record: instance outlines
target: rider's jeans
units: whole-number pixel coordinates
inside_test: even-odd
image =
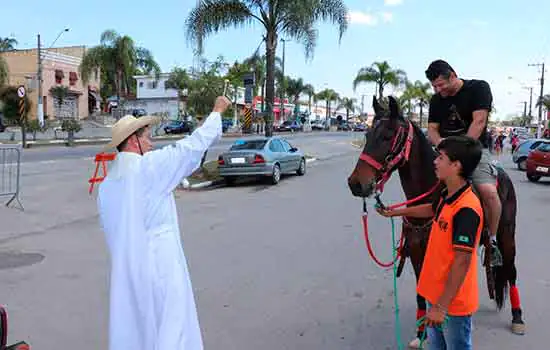
[[[448,316],[442,332],[439,328],[428,327],[427,329],[428,343],[429,341],[428,350],[472,350],[472,315],[469,316]]]

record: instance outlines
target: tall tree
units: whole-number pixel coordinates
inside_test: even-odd
[[[308,95],[308,111],[311,116],[312,110],[312,102],[314,101],[315,95],[315,88],[310,84],[306,84],[304,91],[304,93]]]
[[[201,0],[191,12],[186,21],[188,38],[196,47],[198,53],[202,53],[204,40],[208,36],[231,27],[240,27],[258,22],[264,29],[264,35],[266,46],[266,97],[267,107],[266,114],[267,118],[265,131],[267,136],[272,136],[273,109],[275,86],[275,60],[278,43],[280,36],[302,42],[305,48],[306,60],[312,56],[318,35],[315,26],[317,22],[328,20],[338,26],[340,40],[348,25],[347,15],[348,11],[343,0]]]
[[[360,83],[375,83],[377,88],[379,100],[383,97],[384,88],[388,85],[396,87],[404,84],[406,78],[406,74],[403,70],[397,69],[392,69],[387,61],[375,62],[370,66],[361,68],[358,72],[356,77],[353,82],[354,92]]]
[[[294,111],[294,118],[297,119],[299,112],[299,101],[301,94],[306,92],[306,85],[302,78],[295,79],[287,76],[286,81],[286,94],[291,97],[293,102],[295,106]]]
[[[18,41],[14,38],[10,38],[6,37],[4,38],[0,37],[0,52],[2,52],[14,50],[18,43]]]
[[[9,68],[7,63],[5,59],[0,55],[0,86],[8,84],[9,76]],[[9,51],[14,50],[17,44],[17,40],[13,38],[0,38],[0,53]]]
[[[23,148],[27,147],[26,146],[26,137],[28,122],[28,114],[32,107],[32,104],[27,95],[24,98],[24,112],[21,116],[19,108],[20,99],[17,92],[18,88],[15,86],[5,86],[0,89],[0,99],[2,107],[2,112],[4,117],[14,122],[21,127],[22,141]]]
[[[316,96],[319,101],[325,101],[326,109],[326,128],[330,127],[331,115],[331,110],[332,102],[335,102],[339,100],[339,94],[335,91],[332,89],[325,89],[321,91],[316,95]]]
[[[337,109],[344,108],[346,111],[346,122],[348,122],[349,118],[350,112],[354,113],[358,108],[357,103],[357,99],[355,98],[351,98],[345,97],[341,99]]]
[[[149,50],[136,46],[132,38],[126,35],[121,35],[113,30],[107,30],[102,33],[100,40],[100,45],[87,50],[82,60],[80,67],[80,72],[84,83],[88,82],[91,75],[99,69],[106,81],[112,83],[112,86],[104,88],[111,90],[109,92],[115,92],[119,102],[122,95],[128,96],[135,87],[133,76],[139,72],[146,74],[154,73],[158,77],[161,71],[153,56]],[[108,92],[102,91],[103,96]]]

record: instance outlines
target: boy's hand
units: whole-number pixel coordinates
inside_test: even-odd
[[[395,216],[395,212],[392,210],[388,210],[388,209],[377,206],[376,209],[377,212],[381,215],[385,217],[391,217]]]
[[[440,325],[444,322],[446,314],[444,310],[441,308],[436,306],[432,306],[429,310],[425,317],[425,321],[424,322],[426,326],[431,327],[435,327]]]

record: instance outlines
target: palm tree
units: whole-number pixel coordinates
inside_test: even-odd
[[[387,60],[382,62],[375,62],[369,67],[364,67],[359,70],[356,77],[353,82],[354,92],[360,83],[376,83],[378,93],[378,97],[380,100],[383,96],[384,88],[388,85],[396,87],[403,84],[406,79],[406,74],[403,70],[397,69],[392,69]]]
[[[419,119],[420,117],[420,127],[422,127],[423,121],[423,108],[429,106],[429,102],[432,96],[430,92],[432,86],[428,83],[423,83],[417,80],[414,84],[413,89],[414,87],[414,97],[416,101],[416,105],[420,108]]]
[[[310,84],[306,84],[304,89],[304,93],[308,95],[308,111],[311,116],[312,109],[311,111],[312,105],[313,100],[314,102],[315,94],[315,88]]]
[[[18,43],[16,39],[12,38],[1,38],[0,36],[0,52],[4,52],[14,50]]]
[[[290,77],[286,77],[286,93],[291,97],[293,102],[295,106],[294,111],[294,118],[297,119],[299,112],[299,99],[301,94],[306,92],[306,85],[302,78],[294,79]]]
[[[351,98],[345,97],[340,100],[340,104],[338,105],[337,109],[344,108],[346,111],[346,123],[348,122],[349,118],[350,112],[355,112],[358,108],[357,103],[357,99],[355,98]]]
[[[326,128],[330,127],[330,126],[331,114],[330,116],[332,102],[334,101],[338,101],[339,100],[339,96],[337,92],[332,89],[326,89],[321,91],[316,95],[317,99],[321,101],[325,101],[326,105]]]
[[[265,101],[266,74],[266,55],[260,55],[258,49],[252,56],[244,60],[243,63],[247,65],[254,70],[256,83],[255,92],[254,92],[257,97],[258,93],[257,89],[261,86],[262,108],[262,112],[266,111],[265,110],[265,106],[266,104],[262,101]],[[275,74],[274,74],[278,81],[281,81],[280,77],[282,77],[282,60],[280,57],[276,57],[275,60]]]
[[[223,0],[201,0],[191,12],[186,21],[187,34],[188,38],[196,47],[198,53],[202,53],[204,40],[208,36],[231,27],[240,27],[247,24],[258,23],[262,25],[265,31],[266,55],[266,83],[267,121],[265,130],[267,136],[272,136],[273,107],[275,88],[275,59],[279,37],[282,36],[302,42],[305,47],[306,60],[312,56],[318,34],[314,24],[321,20],[327,20],[337,25],[339,29],[339,38],[341,39],[348,25],[347,15],[348,11],[343,0]]]
[[[160,67],[155,61],[150,51],[136,46],[132,38],[126,35],[122,36],[113,30],[107,30],[102,33],[100,40],[100,45],[87,50],[82,60],[80,67],[80,72],[84,83],[86,84],[92,74],[98,70],[102,71],[114,85],[112,89],[116,94],[120,106],[120,96],[123,94],[127,96],[129,95],[133,86],[133,76],[139,71],[146,74],[154,72],[157,77],[160,73]]]

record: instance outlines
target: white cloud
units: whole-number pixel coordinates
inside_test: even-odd
[[[389,12],[382,12],[381,15],[382,19],[384,23],[389,23],[393,21],[393,13]]]
[[[378,19],[374,15],[367,13],[359,11],[350,11],[348,14],[348,19],[351,24],[363,24],[371,26],[374,26],[378,24]]]
[[[394,6],[401,5],[403,2],[403,0],[384,0],[384,4],[387,6]]]

